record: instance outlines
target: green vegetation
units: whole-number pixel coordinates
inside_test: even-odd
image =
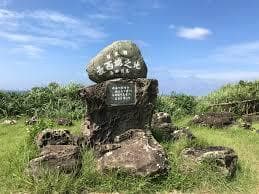
[[[218,90],[200,99],[199,103],[197,108],[198,112],[211,111],[218,111],[216,112],[223,111],[232,112],[241,115],[255,112],[259,112],[259,81],[248,82],[244,81],[240,81],[239,83],[235,84],[228,84],[224,86]]]
[[[174,119],[178,119],[186,115],[192,114],[194,113],[197,102],[195,98],[195,97],[183,94],[178,94],[174,92],[172,92],[172,94],[167,96],[163,95],[164,96],[158,96],[157,102],[156,105],[156,111],[159,112],[166,112],[170,114]]]
[[[31,129],[24,125],[24,119],[20,119],[17,125],[0,125],[0,140],[1,144],[0,151],[0,175],[1,179],[0,184],[0,193],[21,192],[46,193],[78,193],[82,190],[104,192],[118,191],[130,193],[154,193],[157,191],[171,191],[175,190],[188,191],[192,191],[195,193],[207,192],[205,193],[233,193],[237,192],[246,193],[254,193],[258,192],[259,178],[259,168],[258,164],[259,158],[259,135],[251,132],[239,129],[235,126],[225,130],[216,129],[212,130],[204,127],[192,127],[192,131],[199,139],[190,143],[185,140],[176,143],[168,142],[162,142],[162,144],[167,151],[170,161],[171,169],[168,175],[153,178],[149,177],[145,178],[129,176],[122,172],[113,172],[106,174],[101,174],[94,169],[95,163],[93,153],[89,150],[84,150],[83,167],[81,172],[78,176],[49,172],[44,176],[38,179],[33,179],[25,175],[24,171],[29,160],[33,158],[38,154],[37,150],[31,140],[35,133],[48,126],[56,127],[54,123],[48,119],[42,120]],[[192,146],[203,146],[205,145],[222,145],[231,147],[239,154],[239,168],[236,176],[233,180],[229,180],[223,177],[212,167],[205,164],[200,166],[196,171],[186,171],[179,156],[180,151],[185,147]],[[77,134],[80,130],[80,125],[81,121],[76,121],[74,126],[66,128]],[[186,125],[188,118],[177,124],[181,125]]]
[[[78,84],[70,84],[66,86],[61,86],[56,83],[51,83],[46,87],[37,87],[33,88],[29,91],[23,92],[0,92],[0,118],[6,117],[29,116],[42,116],[51,118],[56,117],[66,117],[72,119],[80,119],[85,112],[85,108],[79,96],[79,90],[83,87]]]
[[[236,125],[223,129],[189,126],[197,139],[191,142],[183,140],[176,143],[170,142],[161,142],[168,155],[171,169],[167,175],[156,177],[134,177],[120,171],[101,174],[96,171],[94,155],[91,150],[83,150],[83,165],[80,175],[71,175],[55,172],[47,172],[43,177],[36,179],[27,176],[24,172],[29,161],[37,155],[38,151],[33,141],[36,134],[47,127],[57,127],[53,120],[57,117],[65,117],[76,120],[73,126],[65,127],[74,133],[80,133],[82,118],[86,110],[77,92],[83,87],[77,84],[71,84],[67,86],[61,86],[55,83],[51,83],[46,87],[38,87],[26,92],[0,92],[0,123],[5,118],[17,117],[19,122],[15,125],[0,125],[0,193],[30,192],[35,193],[79,193],[84,190],[88,191],[109,192],[116,191],[130,193],[151,193],[178,190],[197,193],[259,193],[259,134],[242,129]],[[229,84],[205,97],[199,98],[182,94],[173,93],[167,96],[159,96],[156,105],[156,112],[164,111],[172,115],[174,124],[187,127],[192,115],[198,112],[209,111],[229,111],[241,115],[245,113],[258,112],[258,103],[253,105],[254,100],[259,100],[259,81],[251,82],[241,81],[237,84]],[[239,166],[236,177],[231,180],[222,177],[214,166],[203,164],[193,171],[187,171],[179,154],[183,148],[191,146],[205,146],[207,145],[220,145],[233,148],[239,156]],[[29,127],[24,124],[27,116],[37,116],[41,118],[35,126]],[[259,129],[259,123],[253,123],[254,128]],[[210,106],[223,103],[227,104],[222,106]],[[242,101],[249,101],[248,105]]]

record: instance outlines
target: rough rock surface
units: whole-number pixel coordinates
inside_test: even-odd
[[[26,125],[32,125],[36,123],[37,123],[38,120],[36,116],[31,117],[30,119],[26,120],[25,124],[26,122]]]
[[[112,143],[115,137],[122,134],[129,129],[133,129],[136,128],[141,129],[150,128],[150,126],[154,109],[154,106],[158,91],[157,87],[158,85],[157,80],[145,79],[117,79],[115,80],[111,80],[90,86],[82,89],[80,93],[82,98],[87,106],[87,112],[83,129],[83,134],[87,141],[92,145],[107,143]],[[131,83],[135,85],[136,91],[135,97],[135,101],[134,105],[110,106],[107,102],[108,98],[107,93],[107,85],[114,82],[125,83]]]
[[[90,62],[87,66],[87,70],[89,78],[93,81],[97,83],[108,80],[116,78],[127,78],[131,79],[142,78],[146,78],[147,72],[147,68],[143,58],[139,49],[136,44],[130,41],[116,41],[99,52]]]
[[[14,125],[18,122],[15,120],[4,120],[2,123],[2,124],[7,125]]]
[[[116,144],[105,152],[102,156],[98,159],[97,164],[98,169],[102,171],[119,169],[124,170],[135,175],[146,176],[164,173],[169,169],[168,161],[165,152],[161,146],[151,135],[140,129],[132,129],[126,132],[126,140],[120,139],[123,141],[118,140],[119,144]]]
[[[259,113],[255,113],[253,114],[243,115],[242,118],[244,121],[249,122],[259,121]]]
[[[245,129],[248,130],[252,130],[253,128],[252,127],[252,123],[251,122],[241,121],[239,124],[240,127]]]
[[[181,154],[184,159],[187,159],[187,164],[191,161],[195,162],[196,163],[200,163],[205,161],[214,162],[219,168],[223,174],[224,175],[228,177],[233,177],[235,174],[237,167],[237,163],[238,157],[234,150],[230,148],[219,146],[209,146],[211,147],[201,148],[187,148],[183,150]]]
[[[68,130],[64,129],[45,129],[36,136],[36,143],[39,148],[41,148],[48,145],[71,145],[74,143],[74,139],[72,135]]]
[[[192,121],[193,124],[198,124],[211,127],[217,127],[222,128],[222,127],[230,125],[234,123],[235,119],[234,115],[232,113],[226,112],[209,112],[211,113],[206,113],[199,115],[194,116],[193,120]]]
[[[159,112],[157,113],[156,113],[153,115],[151,127],[154,128],[161,128],[170,127],[172,125],[171,116],[167,113],[163,112]]]
[[[56,121],[58,125],[67,126],[72,126],[73,124],[71,120],[66,118],[58,118],[60,119],[56,119],[58,120]]]
[[[174,131],[170,134],[170,138],[174,141],[178,140],[182,138],[187,138],[188,140],[192,140],[196,138],[191,132],[188,128],[180,128],[176,127]]]
[[[67,173],[72,173],[72,172],[76,173],[81,167],[81,159],[80,150],[78,146],[70,145],[49,145],[44,147],[41,151],[40,156],[36,158],[31,160],[27,169],[27,173],[28,173],[33,176],[39,176],[45,168],[49,169],[50,170],[58,170]]]
[[[158,141],[176,141],[185,138],[189,140],[192,140],[196,138],[188,128],[179,127],[171,125],[172,126],[167,126],[165,125],[164,127],[160,126],[159,128],[152,128],[152,132],[154,136],[155,136]]]

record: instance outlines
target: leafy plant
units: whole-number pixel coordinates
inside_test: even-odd
[[[195,97],[184,94],[178,94],[174,92],[171,92],[173,93],[169,96],[159,96],[157,100],[156,107],[156,111],[159,112],[166,112],[173,116],[173,118],[178,119],[188,114],[193,114],[197,103]]]
[[[72,83],[66,86],[61,86],[58,84],[53,82],[46,87],[33,87],[30,91],[20,92],[0,92],[0,117],[8,117],[25,115],[28,116],[42,116],[51,118],[56,117],[66,117],[72,119],[80,119],[85,114],[86,109],[81,100],[79,95],[79,91],[83,86],[79,84]]]

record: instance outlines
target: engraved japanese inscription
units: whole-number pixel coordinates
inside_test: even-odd
[[[111,54],[106,55],[107,61],[102,64],[101,64],[96,67],[96,71],[99,76],[104,75],[102,74],[108,73],[111,75],[119,73],[124,74],[129,74],[131,70],[135,69],[136,70],[141,70],[141,66],[139,61],[131,61],[130,59],[126,58],[125,59],[117,56],[119,56],[119,55],[117,51],[114,53],[114,57],[118,57],[114,60],[115,61],[111,60],[112,56]],[[123,56],[127,56],[128,55],[128,51],[127,50],[123,50]]]
[[[107,85],[107,97],[106,101],[107,105],[111,106],[130,105],[134,105],[136,101],[136,96],[135,91],[136,91],[135,87],[136,87],[134,83],[118,82],[112,82]]]

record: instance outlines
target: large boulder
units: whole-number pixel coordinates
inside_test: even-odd
[[[41,148],[48,145],[73,145],[74,143],[74,138],[73,136],[68,130],[64,129],[45,129],[36,136],[35,140],[38,147],[39,148]]]
[[[89,78],[93,81],[97,83],[116,78],[127,78],[131,79],[142,78],[146,78],[147,74],[147,68],[143,58],[139,49],[136,44],[130,41],[116,41],[102,50],[91,60],[87,66],[87,70]]]
[[[195,115],[191,122],[194,124],[197,124],[210,127],[215,127],[220,128],[231,125],[232,124],[235,122],[236,118],[235,118],[233,113],[227,112],[207,112],[209,113],[204,113],[199,115]]]
[[[77,173],[80,168],[82,163],[81,160],[80,148],[78,146],[70,145],[49,145],[44,147],[41,151],[40,155],[36,158],[31,160],[27,169],[27,173],[28,173],[33,176],[38,176],[42,174],[46,169],[51,170],[57,170],[61,172],[70,173]]]
[[[84,136],[91,145],[107,143],[112,143],[116,135],[120,135],[130,129],[140,128],[141,129],[150,128],[152,117],[154,110],[154,105],[156,100],[158,88],[157,80],[138,78],[140,79],[123,79],[111,80],[87,87],[81,90],[80,94],[87,107],[87,112],[84,125],[82,130]],[[117,97],[118,93],[122,96]]]
[[[104,154],[97,160],[97,166],[99,170],[103,171],[120,169],[128,172],[135,175],[146,176],[165,173],[168,171],[169,167],[168,161],[165,152],[161,146],[151,135],[140,129],[132,129],[127,131],[123,138],[118,137],[115,145],[106,147],[108,149],[102,149]]]
[[[230,148],[219,146],[208,146],[210,147],[202,148],[187,148],[183,150],[181,154],[182,156],[186,161],[185,161],[187,165],[188,166],[192,168],[193,167],[192,162],[196,163],[198,164],[207,161],[205,162],[210,162],[217,165],[218,169],[219,168],[223,175],[227,177],[233,177],[235,174],[237,167],[237,163],[238,157],[234,150]]]

